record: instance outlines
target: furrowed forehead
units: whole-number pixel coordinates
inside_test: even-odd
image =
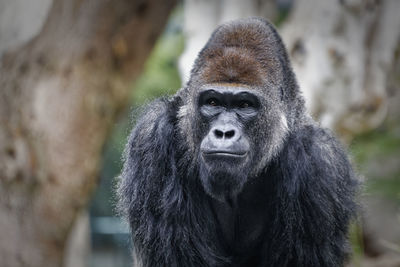
[[[213,84],[208,84],[204,85],[199,88],[199,94],[201,94],[204,92],[213,91],[227,93],[234,95],[236,95],[242,93],[249,93],[256,96],[261,98],[262,96],[260,92],[249,86],[244,84],[232,83],[211,83]]]
[[[249,86],[245,84],[233,83],[208,83],[210,84],[206,84],[200,87],[200,91],[215,90],[222,90],[227,92],[231,91],[233,93],[237,93],[242,91],[246,91],[253,90],[252,87]]]

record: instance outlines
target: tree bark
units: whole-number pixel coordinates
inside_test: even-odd
[[[14,43],[1,37],[0,44],[0,161],[0,256],[2,266],[62,266],[64,248],[68,234],[78,213],[87,203],[96,182],[102,146],[116,116],[127,104],[129,84],[138,74],[157,37],[163,29],[170,11],[175,4],[175,0],[153,0],[141,1],[121,0],[117,1],[99,0],[36,0],[36,4],[42,4],[45,11],[48,4],[48,12],[42,16],[46,19],[32,30],[35,34],[27,35]],[[9,14],[8,26],[22,22],[23,16]],[[9,0],[10,5],[21,2]],[[31,11],[42,11],[39,7]],[[8,27],[3,24],[0,29]]]
[[[387,82],[393,66],[396,50],[399,46],[400,36],[400,17],[397,13],[400,9],[400,1],[394,0],[368,1],[356,0],[329,1],[309,0],[296,0],[290,16],[281,30],[282,35],[290,54],[295,72],[306,100],[307,106],[315,118],[320,121],[323,126],[333,129],[343,137],[348,139],[357,134],[376,128],[386,118],[388,105],[387,100]]]

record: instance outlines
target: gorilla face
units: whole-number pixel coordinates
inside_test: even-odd
[[[261,104],[260,99],[256,92],[245,87],[237,86],[236,87],[219,85],[205,85],[199,92],[197,100],[197,107],[200,122],[204,127],[202,138],[200,145],[200,178],[207,193],[217,199],[224,200],[231,198],[239,192],[240,192],[247,179],[249,169],[250,169],[255,149],[249,137],[249,129],[260,113]]]
[[[251,23],[236,24],[232,26],[227,25],[219,27],[197,58],[188,84],[177,93],[182,102],[177,113],[179,132],[185,140],[187,155],[194,155],[191,166],[196,166],[200,173],[200,179],[206,192],[213,197],[221,200],[233,197],[241,191],[244,185],[248,180],[258,176],[267,168],[273,158],[278,154],[282,147],[294,117],[291,110],[295,110],[297,104],[292,104],[294,95],[286,89],[296,86],[290,71],[281,56],[280,39],[275,39],[276,33],[271,27],[266,27],[265,22],[256,20]]]

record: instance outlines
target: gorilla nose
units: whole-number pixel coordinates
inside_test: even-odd
[[[216,128],[212,130],[214,137],[217,139],[235,139],[235,138],[237,135],[237,130],[236,130],[232,128]]]
[[[211,128],[207,135],[201,143],[201,149],[207,159],[211,158],[216,159],[214,157],[226,159],[226,158],[239,157],[241,158],[246,155],[249,150],[249,143],[245,137],[242,133],[241,128],[239,128],[234,125],[226,123],[221,123]]]

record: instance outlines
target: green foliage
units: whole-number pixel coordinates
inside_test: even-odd
[[[379,196],[400,205],[400,135],[399,126],[395,123],[389,123],[387,120],[380,128],[358,136],[354,139],[350,148],[357,168],[361,175],[365,177],[365,180],[362,195]],[[364,252],[362,234],[362,225],[360,221],[352,225],[350,232],[350,238],[354,252],[352,262],[354,266],[361,266],[361,260],[364,256]]]
[[[393,200],[400,204],[400,172],[398,169],[395,173],[391,174],[387,177],[382,177],[382,179],[370,179],[366,181],[366,189],[365,189],[367,194],[373,194],[382,196]]]
[[[400,142],[399,129],[394,125],[389,125],[386,123],[380,128],[355,138],[351,147],[351,150],[358,168],[362,175],[364,175],[366,179],[365,184],[365,193],[379,195],[397,202],[400,203]]]
[[[153,99],[166,94],[172,94],[176,92],[176,90],[180,88],[181,82],[177,67],[177,61],[184,48],[184,42],[183,35],[181,32],[165,33],[157,43],[145,66],[144,73],[139,77],[134,86],[132,97],[132,101],[135,107],[142,104],[149,99]]]
[[[400,154],[400,138],[398,134],[395,129],[391,129],[391,127],[382,127],[382,128],[375,130],[359,136],[353,141],[351,148],[356,161],[357,162],[362,165],[364,165],[370,160],[376,158],[392,156],[396,154]]]
[[[352,260],[352,264],[357,267],[361,266],[361,260],[364,256],[364,252],[362,228],[362,224],[360,220],[359,221],[352,223],[350,226],[349,236],[353,251]]]

